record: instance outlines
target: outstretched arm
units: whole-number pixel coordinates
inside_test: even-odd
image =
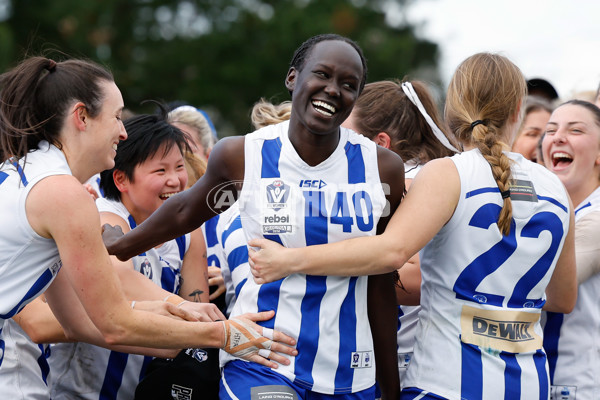
[[[229,181],[242,181],[244,172],[244,137],[231,137],[219,141],[212,151],[205,174],[189,189],[179,193],[168,200],[145,221],[129,233],[123,236],[112,230],[110,226],[104,226],[103,238],[109,253],[115,255],[122,260],[126,260],[151,248],[196,229],[205,221],[216,214],[214,201],[219,201],[219,188]]]
[[[249,253],[252,272],[257,283],[271,282],[294,273],[303,273],[317,275],[353,276],[386,273],[399,268],[412,256],[428,243],[453,215],[460,195],[460,179],[454,163],[449,159],[437,159],[427,163],[414,180],[411,187],[402,203],[392,217],[384,233],[376,236],[356,238],[333,243],[302,248],[284,248],[265,239],[254,239],[249,242],[249,246],[261,248],[257,251],[250,249]]]

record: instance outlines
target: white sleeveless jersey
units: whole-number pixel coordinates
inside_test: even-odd
[[[217,251],[220,251],[221,265],[221,270],[226,286],[226,293],[227,315],[230,314],[241,289],[248,279],[253,279],[250,273],[250,267],[248,261],[248,251],[246,238],[243,231],[239,209],[239,203],[237,202],[221,214],[216,227],[216,233],[219,243]]]
[[[451,399],[546,399],[550,396],[546,357],[542,347],[542,332],[539,320],[542,306],[545,302],[545,289],[552,275],[569,227],[569,203],[566,191],[557,177],[546,169],[514,153],[506,153],[514,162],[512,168],[515,184],[511,189],[513,213],[510,234],[503,238],[496,224],[503,202],[489,165],[477,149],[451,157],[458,171],[461,184],[460,197],[452,218],[425,247],[421,253],[421,307],[413,356],[403,387],[414,387]]]
[[[573,311],[568,314],[547,312],[544,327],[544,348],[547,353],[552,387],[551,399],[562,400],[588,400],[600,398],[600,274],[595,274],[579,285],[577,302]],[[589,213],[600,211],[600,188],[598,188],[576,208],[575,212],[576,230],[577,223]],[[597,233],[600,241],[600,226]]]
[[[30,226],[25,211],[25,202],[31,188],[42,179],[55,175],[72,175],[63,153],[54,146],[42,140],[37,150],[29,153],[26,158],[26,166],[23,159],[17,163],[10,160],[0,165],[0,228],[0,399],[28,399],[36,393],[42,393],[48,389],[43,380],[43,373],[33,354],[37,345],[25,341],[21,334],[20,328],[13,323],[4,331],[4,323],[16,314],[27,304],[46,290],[62,266],[55,240],[40,237]]]
[[[52,354],[49,359],[52,370],[52,399],[57,400],[73,398],[95,400],[116,400],[133,399],[136,387],[145,374],[146,367],[153,357],[123,353],[84,343],[61,343],[52,346]],[[166,290],[175,293],[179,293],[180,272],[183,258],[189,246],[189,234],[167,242],[159,247],[132,258],[135,269]],[[106,211],[114,213],[128,222],[131,229],[135,228],[135,222],[122,203],[100,198],[95,201],[100,212]]]
[[[420,306],[412,306],[398,305],[398,312],[397,347],[398,366],[401,386],[403,384],[407,369],[410,364],[412,356],[415,339],[416,329],[418,321],[418,314],[421,308]],[[422,167],[422,165],[416,162],[409,161],[404,164],[405,172],[405,179],[414,179]]]
[[[4,324],[2,334],[5,344],[3,365],[0,374],[0,399],[48,400],[50,398],[49,377],[50,370],[47,359],[50,354],[50,346],[46,344],[35,344],[14,320],[8,319]]]
[[[261,237],[275,240],[288,247],[300,247],[337,241],[348,238],[375,234],[378,221],[387,202],[379,179],[376,145],[368,139],[341,127],[339,144],[330,157],[317,166],[311,167],[300,158],[288,138],[288,121],[282,123],[264,128],[246,136],[245,145],[245,178],[239,201],[242,226],[247,239]],[[232,315],[274,309],[277,316],[261,325],[280,330],[297,339],[298,356],[291,358],[290,366],[281,366],[276,370],[300,386],[312,391],[329,394],[351,393],[371,387],[375,382],[375,369],[372,338],[367,315],[367,277],[328,277],[296,274],[272,283],[257,286],[253,279],[248,279],[239,293]],[[224,362],[232,358],[224,354]]]

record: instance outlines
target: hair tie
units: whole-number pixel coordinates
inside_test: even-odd
[[[471,126],[471,130],[472,129],[476,126],[480,124],[481,124],[485,125],[483,121],[481,120],[475,120],[477,121],[473,121],[470,126]]]
[[[445,135],[434,122],[425,109],[412,85],[410,82],[404,82],[400,85],[403,91],[407,97],[417,108],[428,124],[431,128],[434,135],[442,145],[448,149],[457,153],[461,152],[453,146]]]
[[[503,199],[509,198],[510,196],[510,188],[509,190],[503,191],[500,192]]]
[[[46,69],[50,72],[54,71],[56,69],[57,63],[53,60],[52,59],[48,59],[48,66],[47,64]]]

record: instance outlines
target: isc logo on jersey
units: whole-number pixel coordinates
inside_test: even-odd
[[[290,186],[286,184],[280,179],[276,179],[265,186],[267,203],[262,216],[262,234],[279,234],[292,232],[291,215],[292,210],[288,207],[288,202],[291,193]]]

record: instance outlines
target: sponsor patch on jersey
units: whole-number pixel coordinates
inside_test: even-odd
[[[397,354],[398,358],[398,365],[399,369],[407,369],[410,363],[412,356],[413,353],[399,353]]]
[[[280,179],[262,179],[261,186],[266,200],[262,208],[261,218],[262,234],[284,234],[293,232],[293,208],[290,206],[292,197],[291,187],[285,183]]]
[[[192,400],[192,395],[193,389],[182,386],[175,384],[173,384],[171,388],[171,395],[172,399],[177,400]]]
[[[541,314],[509,310],[485,310],[464,305],[462,309],[461,318],[461,342],[475,345],[485,350],[489,349],[514,353],[532,352],[542,348],[542,338],[534,332],[534,327]]]
[[[524,180],[516,179],[510,186],[510,196],[511,200],[518,201],[522,201],[537,202],[538,200],[536,192],[532,182]]]
[[[53,276],[57,276],[56,275],[61,268],[62,266],[62,260],[59,260],[50,267],[50,270]]]
[[[577,386],[568,386],[552,385],[550,392],[550,400],[576,400],[576,392]]]
[[[298,400],[298,397],[295,391],[291,388],[286,386],[280,385],[263,385],[265,386],[251,387],[251,400]]]
[[[358,352],[351,352],[351,363],[350,367],[354,369],[361,368],[371,368],[373,364],[373,355],[371,351],[362,351]]]

